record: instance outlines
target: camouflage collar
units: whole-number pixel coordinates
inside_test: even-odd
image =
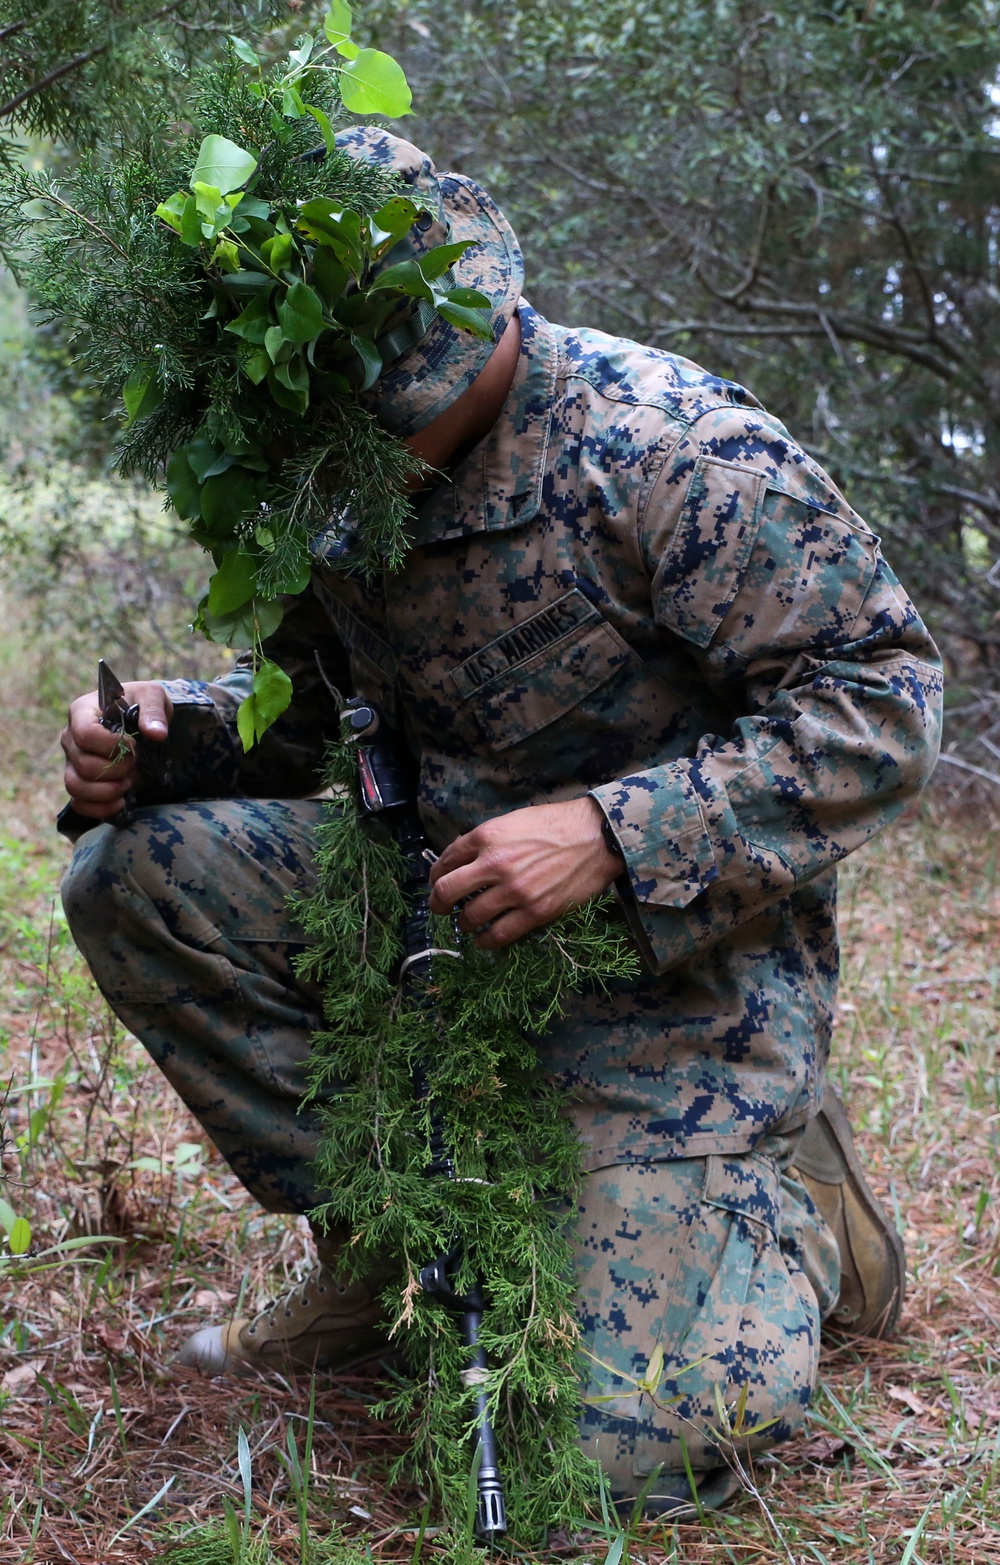
[[[420,506],[410,529],[415,545],[422,545],[479,532],[505,531],[531,521],[539,509],[546,451],[548,447],[557,369],[556,336],[550,324],[522,298],[518,306],[522,337],[520,358],[503,412],[489,435],[469,455],[450,478],[437,485]]]

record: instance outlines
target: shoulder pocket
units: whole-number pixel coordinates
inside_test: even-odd
[[[771,484],[764,473],[703,457],[696,465],[674,534],[653,582],[658,621],[698,647],[710,648],[723,665],[744,665],[755,658],[831,646],[849,639],[877,565],[877,540],[847,506],[835,511]]]
[[[765,481],[764,474],[740,465],[702,456],[697,459],[674,535],[653,581],[653,594],[661,622],[697,646],[707,647],[712,641],[735,596],[755,542]]]
[[[487,644],[450,673],[463,699],[469,702],[493,748],[505,749],[525,739],[579,706],[626,667],[638,663],[636,655],[581,591],[575,589]]]

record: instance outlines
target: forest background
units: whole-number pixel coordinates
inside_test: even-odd
[[[710,1529],[637,1530],[628,1546],[644,1558],[1000,1560],[1000,1508],[993,1494],[1000,1404],[994,1388],[1000,1214],[996,1210],[997,860],[993,808],[1000,790],[1000,22],[995,4],[945,0],[920,8],[887,0],[810,7],[753,0],[578,0],[461,4],[448,0],[367,0],[356,29],[405,64],[418,112],[393,128],[491,188],[523,241],[530,299],[556,321],[592,325],[686,355],[748,385],[826,467],[872,527],[940,639],[950,674],[945,759],[925,808],[848,869],[844,924],[848,960],[836,1063],[870,1160],[908,1235],[914,1279],[905,1331],[897,1347],[844,1347],[832,1355],[808,1438],[759,1476],[760,1499]],[[157,1373],[178,1333],[247,1292],[264,1295],[270,1259],[294,1275],[306,1253],[296,1226],[255,1214],[107,1017],[75,961],[52,896],[63,855],[49,824],[59,793],[58,733],[67,699],[91,685],[98,654],[126,678],[216,669],[220,653],[187,635],[201,562],[150,492],[110,475],[117,424],[110,407],[73,370],[71,344],[36,321],[10,273],[0,273],[0,548],[4,853],[0,888],[8,1123],[4,1166],[41,1247],[110,1234],[116,1249],[56,1251],[50,1271],[0,1270],[0,1474],[7,1463],[0,1559],[121,1559],[165,1522],[212,1515],[222,1485],[243,1503],[236,1430],[253,1431],[254,1501],[281,1559],[304,1559],[332,1520],[394,1559],[434,1548],[417,1490],[385,1494],[378,1480],[392,1436],[364,1421],[360,1389],[321,1387],[305,1534],[294,1481],[276,1457],[304,1404],[290,1392],[168,1391]],[[317,23],[321,8],[192,0],[40,5],[0,0],[0,158],[67,167],[108,134],[135,139],[154,109],[181,99],[184,76],[236,31],[277,56]],[[554,1555],[604,1558],[599,1528],[591,1545],[554,1539]]]

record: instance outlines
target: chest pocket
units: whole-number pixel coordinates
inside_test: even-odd
[[[463,699],[468,702],[493,749],[503,750],[525,740],[609,685],[623,670],[639,665],[639,659],[581,591],[575,589],[486,645],[450,673]]]
[[[849,640],[876,569],[878,541],[844,504],[842,511],[814,502],[806,493],[794,494],[770,484],[763,472],[702,456],[696,465],[675,532],[654,580],[653,591],[659,622],[692,644],[711,651],[713,661],[736,673],[754,658],[828,648]]]

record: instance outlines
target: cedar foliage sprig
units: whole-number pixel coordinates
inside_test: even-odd
[[[339,151],[334,134],[343,111],[407,114],[411,98],[402,71],[388,55],[355,44],[347,0],[333,0],[324,22],[325,41],[306,35],[282,63],[266,72],[250,44],[234,38],[225,57],[201,73],[191,88],[191,130],[154,125],[137,152],[119,147],[91,157],[63,182],[25,169],[0,186],[0,223],[6,227],[5,245],[47,317],[65,321],[80,366],[111,396],[121,394],[126,419],[117,466],[165,484],[171,503],[216,565],[195,622],[212,640],[254,650],[254,687],[237,714],[240,734],[247,750],[291,702],[291,681],[263,652],[263,643],[281,624],[283,595],[304,592],[310,579],[310,543],[338,517],[350,519],[342,561],[352,569],[396,568],[407,550],[407,478],[419,464],[358,400],[377,382],[402,323],[439,314],[457,329],[490,339],[489,298],[454,283],[450,270],[469,242],[443,245],[414,257],[403,242],[423,208],[398,191],[396,179]]]
[[[511,1532],[518,1542],[537,1541],[546,1529],[580,1516],[596,1495],[596,1470],[577,1445],[580,1387],[571,1251],[565,1227],[580,1180],[580,1148],[561,1092],[542,1075],[534,1041],[560,1012],[569,992],[636,974],[639,962],[625,934],[599,903],[578,909],[498,955],[480,950],[445,919],[431,920],[430,944],[460,950],[462,961],[438,960],[430,1008],[398,993],[394,975],[401,953],[402,861],[395,843],[359,809],[353,745],[334,746],[328,780],[341,792],[320,829],[317,891],[296,905],[296,913],[315,943],[301,959],[301,973],[324,984],[326,1028],[312,1037],[310,1091],[320,1104],[322,1132],[315,1173],[329,1196],[313,1216],[330,1228],[346,1227],[353,1236],[346,1265],[357,1276],[391,1256],[400,1261],[402,1277],[386,1296],[412,1374],[380,1407],[411,1429],[414,1444],[407,1461],[435,1488],[447,1517],[464,1516],[469,1479],[474,1390],[461,1385],[466,1356],[454,1320],[420,1290],[419,1269],[461,1240],[460,1292],[479,1276],[489,1301],[480,1336],[491,1363],[488,1391],[507,1485]],[[434,1120],[442,1122],[457,1179],[427,1178]],[[416,1101],[412,1081],[419,1070],[427,1080],[427,1095]]]

